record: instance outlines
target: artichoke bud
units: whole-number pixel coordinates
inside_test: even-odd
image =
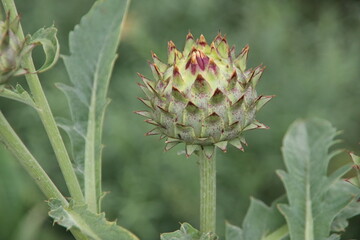
[[[155,126],[147,135],[158,135],[162,138],[166,137],[166,142],[165,150],[169,150],[180,143],[186,143],[185,151],[187,156],[201,149],[205,152],[207,157],[211,157],[216,146],[226,153],[228,143],[243,151],[243,145],[247,145],[243,135],[245,131],[253,129],[264,129],[269,128],[256,120],[254,115],[274,96],[258,96],[255,88],[265,68],[261,66],[251,69],[246,69],[246,63],[250,46],[245,46],[237,57],[235,53],[235,47],[229,47],[226,38],[219,33],[209,45],[202,34],[196,41],[190,32],[186,37],[184,50],[180,52],[171,40],[168,44],[168,58],[165,64],[152,52],[153,62],[149,63],[155,80],[151,80],[139,74],[143,82],[138,84],[145,94],[146,98],[138,98],[147,106],[148,110],[135,112],[147,118],[145,121]]]
[[[26,74],[27,70],[21,67],[21,63],[23,56],[31,50],[34,46],[26,44],[26,39],[22,41],[18,38],[16,34],[19,27],[19,18],[18,16],[11,21],[10,22],[9,13],[4,21],[0,20],[0,84],[6,83],[12,76],[16,76]]]

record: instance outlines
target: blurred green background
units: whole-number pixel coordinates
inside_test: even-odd
[[[151,127],[132,111],[145,109],[135,97],[143,95],[135,83],[140,81],[135,72],[151,77],[147,62],[151,57],[151,49],[163,60],[167,52],[167,41],[173,40],[179,49],[183,47],[186,35],[190,29],[197,38],[202,32],[209,42],[215,37],[219,30],[227,35],[228,43],[236,45],[238,53],[245,44],[250,44],[249,66],[253,67],[262,63],[268,66],[258,87],[258,93],[277,96],[256,117],[272,129],[248,132],[247,137],[249,145],[244,153],[231,148],[227,154],[218,153],[218,233],[223,236],[225,220],[240,226],[249,203],[250,196],[259,198],[268,204],[285,192],[274,170],[284,168],[280,151],[282,138],[290,123],[300,117],[320,117],[328,119],[339,129],[343,131],[341,147],[359,152],[360,130],[360,0],[277,0],[273,1],[259,0],[178,0],[133,0],[109,91],[112,102],[106,114],[104,137],[105,150],[103,156],[103,189],[108,193],[103,202],[103,209],[111,221],[117,219],[119,224],[128,228],[144,240],[159,239],[159,233],[177,230],[180,222],[187,221],[198,228],[199,197],[198,172],[195,156],[188,159],[176,153],[182,150],[183,145],[169,152],[163,153],[164,143],[153,137],[144,137],[144,133]],[[52,226],[52,220],[46,215],[47,207],[43,196],[14,158],[8,154],[5,148],[0,147],[0,240],[55,240],[73,239],[62,227]],[[94,1],[84,0],[16,0],[25,33],[32,33],[41,27],[56,24],[62,54],[68,54],[68,34],[90,8]],[[45,133],[35,112],[21,104],[0,98],[0,108],[27,145],[63,192],[68,196],[58,167]],[[55,116],[69,117],[67,102],[62,93],[53,85],[57,82],[69,82],[63,63],[59,61],[55,68],[40,76]],[[342,239],[360,238],[360,216],[351,220],[351,226]],[[347,154],[338,156],[333,167],[350,160]],[[35,51],[36,64],[41,64],[42,51]],[[26,85],[24,79],[16,78],[19,83]]]

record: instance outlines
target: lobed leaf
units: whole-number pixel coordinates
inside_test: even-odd
[[[81,175],[85,173],[85,184],[85,197],[90,201],[88,206],[93,209],[96,204],[99,208],[101,195],[101,154],[102,146],[101,142],[103,121],[106,107],[109,101],[106,97],[110,78],[116,56],[116,51],[119,44],[122,25],[122,21],[126,12],[127,0],[110,0],[102,1],[98,0],[94,5],[90,11],[83,17],[81,21],[70,34],[69,40],[70,48],[70,55],[63,58],[68,73],[71,81],[71,85],[58,84],[58,86],[65,94],[69,102],[71,117],[71,121],[62,121],[60,125],[68,134],[70,138],[74,157],[75,167]],[[96,189],[96,203],[94,203],[92,195],[92,189]],[[85,158],[87,163],[88,169],[86,170]]]
[[[329,162],[332,156],[329,152],[329,148],[335,143],[334,138],[337,134],[336,129],[328,122],[324,120],[314,119],[305,121],[300,120],[291,125],[284,139],[282,150],[287,171],[277,171],[286,189],[289,204],[281,204],[279,207],[285,217],[289,227],[290,238],[293,240],[318,240],[325,239],[329,236],[331,224],[336,216],[349,204],[354,197],[354,190],[353,186],[338,179],[350,169],[350,167],[345,167],[328,177],[327,172]]]
[[[69,206],[65,207],[61,204],[61,200],[53,199],[49,201],[50,211],[49,216],[53,218],[54,222],[68,229],[75,229],[79,230],[91,240],[139,240],[136,236],[127,230],[119,226],[117,226],[115,222],[110,222],[105,219],[104,214],[97,214],[92,212],[88,210],[86,205],[78,205],[73,202],[71,202]]]

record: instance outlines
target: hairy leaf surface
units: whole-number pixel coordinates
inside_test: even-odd
[[[327,121],[315,119],[304,121],[300,120],[292,124],[284,138],[282,150],[287,171],[277,171],[284,184],[287,194],[289,204],[282,204],[279,206],[281,211],[284,215],[289,226],[290,238],[293,240],[319,240],[326,239],[330,234],[330,227],[332,222],[337,214],[348,205],[353,198],[353,186],[339,179],[343,175],[351,168],[348,166],[343,167],[333,173],[327,177],[328,164],[334,154],[329,153],[329,148],[335,143],[334,138],[337,134],[336,129]]]

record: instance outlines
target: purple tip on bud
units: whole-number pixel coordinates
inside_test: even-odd
[[[223,94],[221,90],[218,88],[216,88],[215,93],[214,91],[213,97],[216,96],[220,95],[218,94]]]
[[[199,40],[198,39],[198,44],[202,46],[206,46],[207,44],[206,40],[203,34],[201,34]]]
[[[206,81],[204,77],[200,74],[198,74],[195,80],[195,82],[203,86],[205,85],[205,81]]]
[[[155,59],[159,60],[158,56],[153,52],[151,51],[152,58]]]
[[[170,52],[174,50],[175,48],[176,50],[176,47],[173,41],[169,41],[168,44],[168,51]]]
[[[236,81],[237,79],[237,74],[236,70],[234,70],[231,75],[230,79]]]
[[[249,45],[247,45],[241,50],[240,55],[242,57],[246,55],[246,58],[249,51],[250,48]]]
[[[186,37],[186,41],[187,40],[193,39],[192,40],[194,39],[193,35],[189,32]]]
[[[199,67],[201,70],[205,70],[205,67],[208,65],[209,61],[209,57],[206,56],[203,52],[199,51],[196,52],[196,57],[197,63]]]
[[[179,68],[176,66],[174,66],[173,72],[173,76],[176,77],[176,76],[180,76]]]
[[[195,74],[198,66],[200,70],[204,71],[206,67],[209,63],[210,59],[202,52],[198,50],[194,49],[193,49],[191,53],[191,57],[190,58],[186,64],[185,69],[187,69],[190,67],[192,74]]]
[[[142,73],[137,73],[137,75],[141,78],[145,78],[144,75],[140,74]]]
[[[196,107],[196,105],[191,101],[189,101],[187,105],[188,106],[192,107]]]
[[[218,44],[222,41],[223,37],[220,32],[219,32],[213,41],[214,43]]]
[[[208,68],[212,70],[214,73],[215,74],[217,74],[217,66],[213,59],[210,59],[209,62]]]

